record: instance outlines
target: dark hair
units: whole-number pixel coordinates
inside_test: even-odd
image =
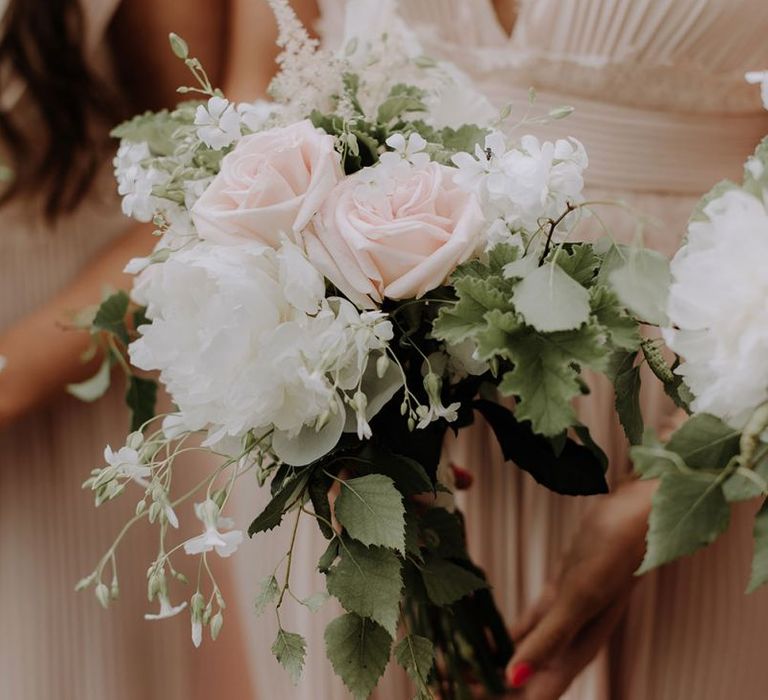
[[[104,154],[104,129],[98,137],[94,125],[100,121],[116,122],[119,117],[118,103],[111,88],[92,72],[84,55],[84,16],[78,0],[12,0],[5,16],[3,36],[0,40],[0,67],[14,77],[22,80],[27,88],[25,98],[34,103],[45,144],[42,152],[33,150],[30,135],[14,119],[12,113],[0,111],[0,137],[10,148],[12,181],[0,197],[1,204],[14,195],[38,193],[44,197],[44,214],[49,220],[74,210],[88,192]],[[0,85],[0,91],[8,86]]]

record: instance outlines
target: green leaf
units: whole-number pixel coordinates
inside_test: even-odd
[[[709,473],[695,472],[684,474],[670,472],[663,475],[658,489],[653,498],[647,538],[647,552],[638,573],[644,573],[663,564],[692,553],[698,549],[711,543],[728,528],[730,509],[724,497],[717,477]]]
[[[391,89],[389,94],[379,107],[377,115],[377,121],[382,124],[389,124],[390,122],[408,112],[423,112],[427,110],[426,104],[424,103],[425,91],[416,87],[403,84],[397,84]]]
[[[281,523],[284,513],[293,506],[305,487],[309,476],[308,470],[302,470],[298,475],[285,481],[282,486],[259,515],[252,521],[248,529],[248,533],[250,537],[257,533],[273,529]]]
[[[406,671],[408,675],[420,690],[427,689],[427,683],[434,662],[435,652],[433,643],[428,639],[419,635],[409,634],[402,639],[394,648],[394,655],[396,660]]]
[[[314,511],[317,516],[316,521],[323,535],[327,539],[331,539],[336,535],[332,527],[332,515],[328,492],[333,481],[319,470],[316,470],[310,482],[308,490],[310,498]]]
[[[611,343],[617,348],[628,351],[636,351],[640,345],[640,336],[637,323],[632,317],[628,315],[615,294],[608,288],[604,286],[596,286],[591,290],[590,297],[591,310],[597,321],[605,330]]]
[[[139,431],[141,427],[155,416],[155,409],[157,393],[157,383],[153,380],[145,379],[135,376],[131,376],[125,398],[126,403],[132,412],[131,425],[131,431]]]
[[[129,345],[129,338],[125,323],[126,316],[129,304],[129,299],[128,294],[124,291],[119,291],[110,296],[102,302],[97,311],[92,324],[93,328],[113,334],[125,345]]]
[[[516,310],[521,314],[527,323],[542,332],[565,331],[578,328],[588,321],[590,313],[589,293],[584,287],[569,276],[561,266],[550,262],[537,268],[526,276],[516,287],[514,293],[514,302]]]
[[[440,138],[445,149],[456,152],[460,151],[473,153],[476,145],[483,145],[488,134],[488,130],[473,124],[466,124],[456,129],[446,127],[440,131]]]
[[[109,388],[111,377],[111,361],[107,356],[101,364],[99,370],[90,378],[80,383],[68,384],[66,388],[67,392],[84,402],[92,402],[102,397]]]
[[[317,612],[325,603],[330,597],[328,593],[323,591],[320,591],[300,601],[299,602],[306,607],[313,613]]]
[[[756,516],[753,533],[754,539],[754,554],[750,579],[747,590],[748,594],[754,591],[759,587],[768,582],[768,501],[765,501]]]
[[[644,479],[659,478],[664,474],[670,472],[684,473],[688,468],[678,453],[670,452],[657,444],[648,444],[646,445],[637,445],[631,448],[630,455],[633,462],[634,471]]]
[[[738,454],[740,432],[726,424],[718,418],[709,414],[698,414],[693,416],[688,420],[673,434],[666,447],[670,451],[677,453],[686,463],[690,467],[696,469],[722,469],[732,457]]]
[[[342,544],[339,563],[331,569],[327,575],[327,584],[328,592],[339,600],[344,609],[375,621],[387,630],[392,637],[396,634],[402,587],[401,563],[395,553],[383,547],[367,547],[351,539],[347,539]]]
[[[336,673],[357,700],[364,700],[372,692],[385,669],[389,658],[392,639],[385,629],[373,621],[360,617],[352,612],[335,619],[326,627],[325,638],[327,655]]]
[[[280,628],[272,648],[272,652],[278,661],[285,669],[288,673],[294,685],[298,683],[303,669],[306,651],[306,642],[303,636],[299,634],[286,631]]]
[[[517,335],[529,332],[514,312],[505,312],[495,309],[485,313],[486,327],[478,332],[475,338],[477,345],[477,356],[479,360],[488,361],[495,357],[511,358],[511,349],[516,341]]]
[[[401,455],[396,454],[380,444],[369,442],[360,454],[360,458],[367,461],[358,463],[358,472],[362,474],[380,473],[393,479],[397,489],[406,497],[429,492],[434,492],[434,485],[422,465],[415,460]]]
[[[623,353],[617,358],[614,381],[615,395],[615,405],[619,419],[629,442],[634,445],[639,444],[642,440],[644,427],[640,404],[640,391],[641,385],[640,366],[635,366],[636,352]]]
[[[377,474],[373,474],[341,482],[341,490],[335,504],[335,513],[338,520],[346,529],[351,537],[367,545],[375,545],[389,547],[403,553],[405,549],[404,531],[405,527],[404,517],[405,511],[401,495],[395,487],[392,478]]]
[[[499,387],[502,394],[520,397],[515,413],[519,419],[530,420],[535,431],[547,436],[555,436],[573,424],[576,419],[571,400],[580,393],[582,386],[578,380],[579,372],[573,365],[602,369],[607,359],[607,348],[604,337],[598,328],[592,325],[586,325],[579,329],[546,334],[531,334],[526,337],[518,337],[514,346],[510,348],[514,369],[505,374]]]
[[[462,524],[458,516],[442,508],[431,508],[422,515],[420,522],[420,529],[428,548],[441,558],[462,559],[468,559]]]
[[[279,594],[279,588],[278,583],[274,575],[269,575],[261,580],[258,585],[258,589],[254,603],[254,608],[257,615],[261,615],[265,611],[266,607],[276,600]]]
[[[340,547],[338,539],[332,539],[318,561],[318,569],[322,574],[327,574],[334,562],[338,556]]]
[[[609,492],[605,477],[603,459],[591,449],[567,438],[561,452],[556,454],[549,440],[533,432],[529,422],[519,422],[509,409],[495,402],[484,400],[475,400],[472,405],[482,414],[493,430],[499,442],[504,458],[513,462],[520,468],[528,472],[539,483],[557,493],[567,495],[587,495]]]
[[[658,252],[646,249],[629,249],[629,258],[625,264],[612,272],[609,276],[610,283],[622,303],[642,320],[652,324],[663,325],[667,324],[666,304],[671,278],[668,259]]]
[[[741,466],[723,483],[723,492],[727,501],[734,502],[748,500],[762,496],[768,496],[768,459],[765,459],[752,470]]]
[[[585,243],[580,243],[567,246],[557,252],[552,256],[551,260],[561,267],[568,275],[581,285],[588,286],[594,280],[600,261],[592,249],[592,245]]]
[[[487,582],[461,566],[445,559],[429,557],[421,569],[421,574],[429,599],[438,606],[444,606],[455,602],[475,591],[487,588]]]

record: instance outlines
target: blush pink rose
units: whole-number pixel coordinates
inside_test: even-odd
[[[224,244],[244,239],[258,240],[269,246],[278,247],[282,233],[294,240],[297,233],[304,229],[342,176],[339,154],[334,150],[334,138],[316,129],[310,121],[306,120],[283,128],[275,128],[243,137],[234,148],[222,161],[221,170],[192,208],[192,219],[201,238]]]
[[[418,297],[441,285],[455,268],[472,256],[479,247],[485,221],[476,195],[461,190],[452,180],[456,169],[431,162],[424,167],[399,170],[394,181],[371,181],[371,168],[361,171],[341,181],[330,195],[316,218],[314,228],[304,236],[309,259],[339,290],[360,307],[369,308],[382,302],[384,297],[397,300]]]

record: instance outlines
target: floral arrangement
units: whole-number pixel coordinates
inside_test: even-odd
[[[451,472],[440,458],[445,437],[482,417],[492,426],[506,458],[557,493],[581,495],[606,492],[605,456],[576,416],[571,400],[587,390],[583,369],[603,371],[617,386],[616,408],[643,477],[664,475],[651,523],[647,566],[657,565],[711,539],[716,518],[708,510],[671,536],[676,516],[665,504],[749,495],[765,487],[765,465],[751,469],[764,413],[765,381],[758,387],[728,355],[730,396],[710,382],[731,350],[749,358],[764,348],[763,334],[734,335],[738,322],[725,301],[763,299],[757,288],[734,285],[732,297],[697,306],[715,293],[710,276],[700,294],[701,273],[689,269],[695,256],[721,259],[720,228],[729,226],[746,241],[743,250],[725,243],[724,253],[758,264],[762,241],[752,223],[765,224],[761,155],[750,166],[750,181],[712,198],[692,225],[689,243],[671,266],[661,255],[604,239],[594,244],[569,240],[576,221],[590,211],[581,193],[588,155],[574,138],[547,142],[511,133],[531,122],[568,116],[568,107],[509,125],[510,109],[494,110],[455,66],[427,58],[390,3],[379,3],[376,30],[350,22],[342,51],[332,54],[309,37],[284,0],[271,0],[279,25],[280,71],[270,88],[274,102],[234,104],[213,86],[181,37],[171,35],[171,48],[191,71],[197,84],[179,89],[197,98],[170,111],[141,115],[114,130],[121,143],[114,166],[125,214],[154,223],[158,240],[152,256],[130,261],[127,270],[137,275],[131,295],[116,293],[104,301],[87,324],[105,359],[97,375],[69,390],[88,401],[105,393],[114,364],[125,371],[134,425],[123,447],[105,450],[105,462],[86,482],[99,503],[137,493],[136,514],[79,587],[92,589],[105,607],[117,596],[116,552],[127,530],[146,521],[159,530],[159,550],[147,573],[149,598],[160,606],[149,620],[189,613],[193,643],[220,632],[226,607],[209,560],[232,555],[246,540],[228,514],[233,489],[268,485],[272,499],[246,530],[264,538],[287,518],[294,534],[302,521],[312,521],[329,543],[316,565],[326,576],[327,590],[301,600],[291,588],[292,547],[258,587],[256,609],[276,611],[274,655],[295,681],[302,673],[307,641],[280,621],[280,608],[290,597],[313,612],[332,595],[346,611],[325,630],[326,654],[355,698],[370,695],[391,656],[406,670],[423,699],[437,686],[446,697],[462,694],[467,667],[493,691],[503,690],[502,671],[513,650],[483,574],[467,554],[461,515],[453,505]],[[701,411],[664,447],[644,441],[638,401],[639,363],[648,362],[679,404]],[[173,472],[189,451],[205,451],[218,461],[194,490],[180,494],[173,489]],[[654,341],[641,339],[640,324],[669,325],[668,342],[688,358],[673,374]],[[168,544],[180,524],[175,509],[192,499],[203,533]],[[155,415],[157,384],[145,371],[154,371],[175,405],[170,413]],[[180,570],[187,557],[197,557],[196,585]],[[711,352],[698,341],[708,332],[723,345]],[[733,206],[745,225],[721,215]],[[699,462],[701,441],[713,449]]]
[[[687,239],[672,261],[663,337],[677,355],[674,374],[661,364],[658,374],[680,406],[693,414],[663,447],[650,436],[632,451],[636,471],[644,478],[661,478],[650,519],[647,554],[641,571],[663,564],[713,542],[728,528],[731,503],[768,497],[768,366],[764,360],[768,347],[768,274],[762,262],[768,249],[768,138],[746,162],[742,183],[721,182],[702,198],[689,223]],[[768,581],[768,507],[764,504],[757,513],[754,527],[755,549],[749,591]]]

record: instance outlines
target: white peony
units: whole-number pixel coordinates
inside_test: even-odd
[[[663,335],[670,347],[685,359],[678,370],[695,396],[691,406],[694,411],[711,413],[738,427],[742,427],[752,411],[768,399],[768,267],[768,214],[766,202],[742,190],[731,190],[707,204],[703,211],[707,219],[689,224],[687,241],[672,261],[671,270],[673,279],[668,304],[668,315],[674,328],[666,329]]]
[[[179,408],[177,422],[187,430],[209,430],[208,444],[227,436],[239,437],[252,428],[262,433],[273,430],[273,448],[282,458],[293,463],[321,456],[336,444],[344,426],[345,415],[342,392],[353,392],[359,385],[371,351],[380,352],[392,336],[391,324],[379,313],[361,313],[345,299],[325,300],[323,279],[297,247],[286,241],[278,251],[250,241],[227,247],[198,242],[172,254],[165,263],[154,265],[139,278],[133,297],[147,306],[147,316],[153,323],[139,327],[141,337],[130,346],[131,361],[138,368],[161,371],[161,379]]]

